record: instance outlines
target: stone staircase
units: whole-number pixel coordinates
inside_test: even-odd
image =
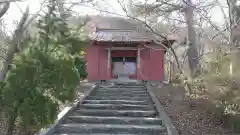
[[[163,123],[162,119],[160,118],[151,98],[145,86],[138,84],[127,84],[123,85],[119,85],[107,88],[98,88],[92,91],[89,96],[86,97],[82,103],[77,106],[77,108],[70,113],[61,124],[57,125],[53,134],[51,135],[162,135],[167,134],[167,130]]]

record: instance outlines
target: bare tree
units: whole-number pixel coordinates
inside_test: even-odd
[[[140,13],[138,14],[145,14],[152,15],[153,12],[155,14],[155,18],[160,17],[165,18],[169,18],[169,15],[173,12],[183,12],[185,17],[185,19],[181,21],[184,22],[187,24],[188,34],[188,45],[189,47],[187,52],[188,62],[189,68],[191,72],[191,76],[194,77],[199,69],[200,64],[199,61],[197,48],[196,35],[195,29],[194,16],[193,12],[197,7],[193,5],[191,0],[182,0],[182,3],[176,3],[176,1],[168,1],[160,0],[155,3],[147,4],[141,4],[137,5]]]
[[[238,5],[238,1],[236,0],[225,0],[227,1],[229,16],[229,23],[230,27],[229,25],[230,31],[230,44],[232,44],[234,46],[239,47],[240,45],[239,46],[240,40],[240,31],[239,33],[240,25],[240,5]]]
[[[229,30],[228,28],[230,35],[229,39],[229,43],[231,47],[231,49],[232,57],[230,65],[230,74],[234,75],[233,74],[233,72],[238,71],[239,65],[240,47],[240,13],[240,6],[238,2],[238,0],[226,0],[226,1],[228,8],[229,25],[228,23]],[[237,74],[236,72],[235,74]]]
[[[194,7],[191,0],[183,0],[185,6],[184,7],[185,19],[187,24],[188,32],[188,45],[189,47],[187,52],[189,67],[191,72],[191,76],[194,77],[198,71],[199,69],[199,64],[198,53],[196,47],[196,34],[194,26],[194,21],[193,16],[194,18],[193,11]]]

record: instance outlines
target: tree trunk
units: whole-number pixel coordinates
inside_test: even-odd
[[[58,5],[58,9],[60,13],[60,16],[63,17],[65,16],[64,5],[64,0],[58,0],[56,1],[57,3],[56,4]]]
[[[185,13],[185,19],[187,24],[188,32],[188,43],[189,47],[187,52],[188,60],[189,67],[191,76],[194,77],[196,76],[199,71],[199,66],[198,52],[196,48],[196,34],[193,21],[194,21],[193,16],[194,16],[193,12],[192,1],[190,0],[186,0],[184,11]]]
[[[17,42],[13,42],[12,46],[10,46],[7,52],[7,55],[5,60],[3,64],[3,67],[0,73],[0,81],[4,80],[8,71],[11,67],[12,62],[14,57],[14,55],[17,51],[18,42],[17,44],[18,39],[16,39],[14,40]],[[15,37],[17,38],[17,36]]]
[[[8,3],[4,3],[4,4],[0,11],[0,18],[2,18],[8,10],[10,6],[10,2],[6,2]]]
[[[230,51],[232,56],[231,57],[231,61],[229,67],[230,65],[230,74],[233,78],[234,77],[240,78],[238,77],[239,73],[239,65],[240,65],[238,60],[240,55],[240,20],[240,7],[237,3],[237,0],[227,0],[227,4],[229,9],[229,26],[230,34],[229,43],[231,46],[231,51]]]
[[[12,42],[11,41],[11,45],[8,49],[6,58],[3,64],[3,68],[0,73],[0,81],[4,80],[8,71],[11,67],[12,62],[15,54],[18,50],[18,49],[21,45],[21,43],[23,39],[24,27],[26,22],[28,18],[29,12],[29,8],[27,8],[20,21],[18,25],[16,30],[15,31]]]
[[[25,135],[31,135],[32,133],[31,128],[27,127],[25,127],[23,132],[24,134]]]

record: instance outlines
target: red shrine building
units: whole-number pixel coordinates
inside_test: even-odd
[[[131,19],[122,18],[118,17],[114,17],[92,16],[87,24],[90,40],[91,38],[91,43],[86,49],[85,58],[87,62],[88,81],[99,81],[104,80],[108,81],[110,80],[117,79],[120,75],[124,75],[131,79],[138,80],[151,81],[155,81],[159,82],[164,81],[164,58],[165,48],[163,45],[167,46],[174,42],[173,40],[167,41],[163,39],[158,39],[139,22]],[[159,44],[158,45],[155,41],[158,40]]]

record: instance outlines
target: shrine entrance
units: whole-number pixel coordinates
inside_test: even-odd
[[[117,78],[120,75],[124,76],[128,76],[130,78],[136,78],[137,74],[137,62],[136,51],[112,51],[112,56],[111,60],[112,66],[112,76],[113,78]]]

